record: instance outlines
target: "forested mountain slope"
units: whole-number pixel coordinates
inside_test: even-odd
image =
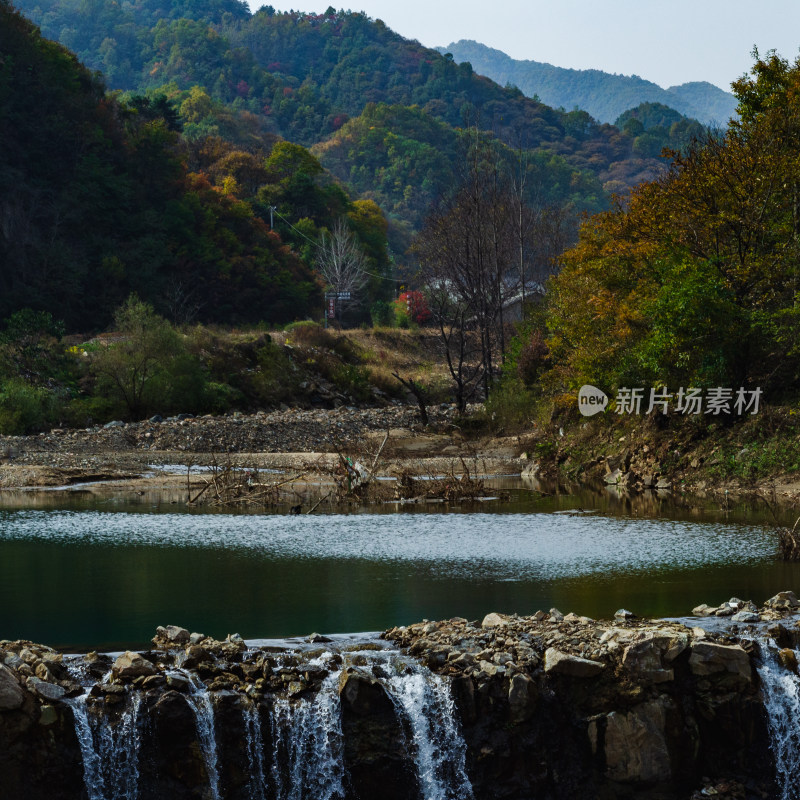
[[[501,51],[470,40],[461,40],[439,49],[442,53],[449,52],[457,63],[469,62],[475,71],[490,78],[500,84],[517,86],[528,97],[537,96],[541,101],[556,108],[584,110],[601,122],[613,122],[623,112],[644,102],[664,104],[707,125],[723,126],[736,112],[736,97],[707,82],[692,82],[665,89],[652,82],[635,75],[618,75],[592,69],[586,70],[567,69],[531,60],[515,60]]]
[[[454,128],[472,125],[493,133],[510,147],[532,150],[562,159],[576,173],[576,184],[591,184],[588,172],[608,191],[623,191],[661,171],[660,159],[634,151],[632,138],[580,111],[561,112],[524,96],[520,91],[503,87],[431,49],[405,39],[361,13],[327,11],[319,16],[297,12],[277,13],[268,6],[251,16],[244,5],[234,0],[172,1],[168,18],[158,19],[167,0],[109,3],[86,0],[19,0],[19,5],[46,33],[73,48],[85,64],[104,73],[111,88],[142,91],[168,87],[179,93],[201,86],[211,98],[239,114],[254,114],[274,134],[307,146],[324,142],[372,104],[413,107],[433,120]],[[353,164],[343,167],[339,158],[329,162],[337,177],[352,181]],[[402,206],[407,183],[392,191],[389,205],[399,210]],[[377,185],[367,186],[363,169],[358,188],[385,197],[386,190]],[[325,160],[335,147],[322,149]],[[434,144],[446,148],[445,136]]]
[[[307,314],[321,304],[319,284],[306,263],[260,220],[247,188],[248,155],[217,139],[216,144],[192,145],[181,138],[177,117],[163,96],[149,99],[140,95],[125,105],[107,97],[102,81],[60,45],[42,38],[32,24],[0,0],[0,319],[25,306],[50,311],[71,329],[98,330],[106,325],[115,309],[132,290],[175,319],[189,303],[201,320],[229,322],[288,321]],[[325,181],[321,165],[303,149],[275,152],[255,160],[269,201],[287,209],[302,204],[311,229],[349,212],[354,206],[342,190]]]

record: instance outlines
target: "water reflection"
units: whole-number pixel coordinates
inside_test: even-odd
[[[642,615],[683,615],[700,602],[717,603],[733,595],[759,602],[783,588],[800,588],[800,567],[776,560],[776,538],[768,512],[742,504],[721,510],[718,504],[653,497],[629,498],[608,494],[524,485],[517,479],[498,479],[491,490],[507,499],[475,506],[405,506],[399,514],[394,504],[377,509],[348,509],[348,513],[294,517],[283,514],[205,514],[174,504],[162,496],[104,497],[58,493],[57,502],[13,504],[7,494],[0,515],[0,638],[27,638],[65,646],[114,647],[144,643],[158,624],[176,623],[219,636],[234,631],[251,638],[379,629],[424,618],[479,617],[490,610],[526,613],[555,606],[596,617],[609,616],[622,605]]]

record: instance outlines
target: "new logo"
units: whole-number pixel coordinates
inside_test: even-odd
[[[585,385],[580,388],[578,395],[579,412],[584,416],[589,417],[605,410],[609,402],[608,396],[601,390],[591,385]]]

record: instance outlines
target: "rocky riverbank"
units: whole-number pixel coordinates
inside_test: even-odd
[[[206,797],[211,784],[225,800],[253,797],[255,774],[265,794],[311,774],[323,774],[335,797],[405,799],[431,796],[430,779],[453,797],[492,800],[503,798],[781,798],[781,759],[800,757],[773,750],[765,681],[782,672],[799,687],[797,652],[800,647],[800,603],[792,592],[782,592],[757,609],[734,598],[716,607],[697,606],[695,622],[638,619],[622,610],[610,621],[598,621],[553,609],[526,617],[491,613],[479,622],[458,618],[391,629],[375,640],[322,637],[249,646],[235,633],[221,642],[173,625],[157,630],[153,650],[109,656],[96,653],[74,657],[28,642],[0,641],[0,796],[74,800],[116,764],[149,800]],[[112,752],[125,751],[127,761],[113,761]]]
[[[517,438],[470,437],[463,432],[454,407],[446,404],[429,409],[430,423],[426,428],[418,423],[418,412],[406,405],[377,408],[342,407],[316,410],[287,409],[244,415],[159,418],[133,423],[114,422],[102,427],[83,429],[57,429],[36,436],[0,437],[0,488],[75,485],[101,481],[137,489],[180,484],[180,479],[169,479],[163,470],[153,471],[153,465],[207,466],[229,462],[243,466],[314,472],[315,460],[325,465],[337,452],[375,454],[388,433],[388,439],[375,473],[388,476],[403,471],[418,475],[439,474],[452,468],[461,473],[460,459],[464,457],[491,472],[519,472],[526,463],[518,458],[522,451]]]

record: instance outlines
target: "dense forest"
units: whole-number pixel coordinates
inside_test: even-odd
[[[510,147],[541,152],[540,165],[555,156],[553,182],[560,183],[567,168],[584,187],[581,208],[596,209],[605,202],[601,192],[620,192],[656,175],[664,166],[657,157],[635,150],[632,139],[613,126],[600,124],[583,111],[558,111],[474,73],[471,67],[403,38],[364,14],[327,10],[324,14],[280,13],[267,6],[251,16],[244,4],[228,0],[170,4],[167,18],[159,18],[164,1],[145,0],[135,3],[95,3],[81,0],[20,0],[19,7],[50,36],[71,48],[88,67],[101,71],[112,89],[142,92],[163,91],[170,97],[199,88],[233,114],[273,134],[307,146],[346,140],[355,163],[343,164],[338,145],[320,148],[321,162],[343,181],[357,180],[359,191],[385,201],[399,223],[415,227],[423,201],[404,197],[425,183],[424,198],[441,191],[426,145],[451,153],[452,129],[474,125],[493,134]],[[405,112],[382,116],[384,151],[391,180],[382,172],[373,185],[375,164],[359,160],[377,137],[365,119],[341,131],[348,120],[359,118],[375,104],[410,107],[429,120],[411,133]],[[184,131],[190,139],[214,131],[229,136],[217,120],[198,116]],[[403,180],[407,173],[424,176],[418,183]],[[392,147],[395,136],[404,142],[401,148]]]
[[[599,124],[584,111],[561,112],[475,74],[470,66],[401,38],[364,14],[328,11],[320,15],[276,12],[268,6],[252,16],[244,3],[232,0],[114,3],[68,0],[22,4],[44,33],[5,0],[0,0],[0,319],[0,410],[7,409],[6,429],[29,430],[64,417],[71,420],[146,413],[159,397],[167,406],[217,410],[276,401],[275,382],[258,383],[265,370],[274,377],[290,368],[266,339],[246,358],[252,380],[241,388],[226,368],[210,369],[208,333],[177,334],[189,324],[278,325],[322,316],[324,290],[353,291],[345,324],[390,323],[397,318],[394,301],[400,279],[422,289],[455,285],[436,249],[445,232],[480,256],[483,268],[470,300],[415,293],[433,321],[486,319],[479,373],[464,379],[464,338],[445,345],[460,347],[460,401],[494,391],[500,363],[513,370],[526,335],[511,343],[506,336],[504,308],[519,292],[539,291],[564,249],[574,242],[580,213],[597,214],[565,261],[568,275],[584,262],[590,227],[634,214],[649,188],[673,179],[693,157],[721,140],[667,106],[646,102],[625,111],[615,125]],[[555,283],[547,333],[537,332],[536,357],[559,353],[558,304],[586,304],[560,277]],[[124,338],[80,359],[54,342],[66,331],[93,333],[112,326]],[[138,362],[138,348],[151,353],[150,398],[121,391],[118,371]],[[345,251],[359,264],[355,279],[335,260]],[[350,388],[362,378],[352,363],[338,377]],[[574,358],[564,350],[560,370]],[[615,356],[615,369],[630,363]]]
[[[312,270],[315,254],[304,247],[340,217],[348,217],[368,254],[370,266],[379,277],[388,269],[384,219],[374,203],[353,200],[304,147],[279,141],[215,102],[198,87],[172,100],[162,93],[108,98],[103,83],[64,48],[40,36],[31,24],[4,2],[0,6],[1,99],[0,126],[0,185],[2,192],[0,255],[0,319],[25,306],[53,313],[71,329],[98,330],[106,326],[115,308],[133,291],[175,321],[196,319],[228,323],[285,322],[320,312],[322,285]],[[293,216],[299,225],[268,228],[270,205],[283,217]],[[202,136],[186,137],[180,128],[209,126]],[[378,282],[373,299],[392,296]]]
[[[516,86],[529,97],[537,97],[543,102],[555,108],[579,108],[587,112],[600,122],[611,122],[626,110],[645,102],[666,105],[705,125],[724,126],[736,110],[736,97],[707,82],[692,82],[665,89],[652,82],[635,75],[627,76],[608,73],[593,69],[583,70],[569,69],[531,60],[515,60],[500,51],[470,40],[461,40],[439,50],[451,53],[456,62],[470,62],[475,70],[500,84]]]
[[[773,403],[795,395],[800,384],[800,292],[800,222],[797,201],[800,184],[800,59],[792,65],[773,52],[762,58],[757,54],[752,74],[734,83],[740,116],[722,133],[708,135],[676,158],[667,174],[634,190],[629,201],[584,222],[578,244],[564,254],[562,271],[552,280],[547,299],[520,345],[506,389],[519,399],[522,385],[530,387],[527,402],[544,397],[561,409],[574,410],[574,389],[588,382],[614,394],[620,387],[666,387],[675,394],[681,387],[727,387],[729,412],[738,389],[761,390]]]

